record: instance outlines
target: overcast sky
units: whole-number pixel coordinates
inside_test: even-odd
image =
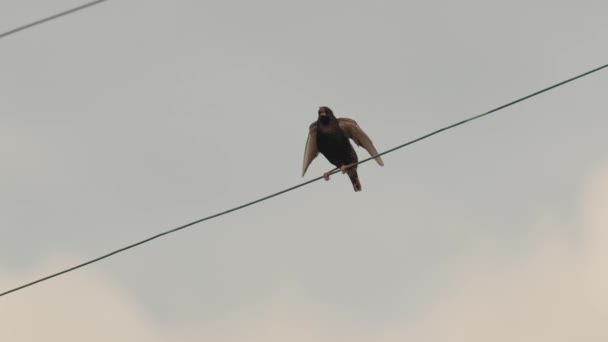
[[[160,232],[299,183],[307,131],[320,105],[330,106],[337,116],[355,118],[381,151],[502,104],[608,62],[606,1],[157,1],[113,0],[0,40],[0,292]],[[0,340],[5,341],[314,341],[608,341],[608,253],[608,134],[608,71],[602,71],[518,105],[385,156],[385,168],[369,162],[358,168],[363,191],[356,194],[346,176],[338,175],[252,207],[198,225],[66,275],[0,298]],[[76,0],[3,0],[0,4],[0,32],[84,3]],[[321,155],[312,164],[304,180],[319,176],[332,167]]]

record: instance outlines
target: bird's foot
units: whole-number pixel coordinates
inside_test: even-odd
[[[323,174],[323,179],[324,177],[325,181],[328,181],[330,179],[330,175],[333,170],[329,171]]]
[[[340,169],[342,173],[343,174],[347,172],[349,167],[346,165],[344,165],[340,167]]]

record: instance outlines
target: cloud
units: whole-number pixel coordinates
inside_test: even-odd
[[[150,324],[145,314],[129,297],[107,278],[97,272],[89,270],[82,270],[12,294],[0,299],[0,321],[2,325],[0,332],[0,341],[40,341],[45,340],[68,341],[135,341],[139,340],[152,341],[163,341],[163,333]],[[0,274],[2,289],[43,274],[48,274],[64,265],[74,263],[74,258],[57,258],[23,274],[16,275]]]
[[[71,342],[80,341],[98,342],[115,341],[145,341],[149,342],[172,341],[182,342],[211,341],[321,341],[333,333],[320,318],[330,321],[331,317],[326,317],[326,311],[308,301],[293,300],[299,297],[292,290],[289,294],[279,293],[260,301],[260,306],[253,305],[238,312],[233,312],[212,322],[199,322],[197,318],[185,314],[180,323],[166,324],[156,321],[123,289],[103,274],[88,268],[12,294],[0,299],[0,340],[13,342],[50,340]],[[64,265],[74,263],[75,258],[65,257],[54,259],[24,274],[0,274],[0,283],[3,289],[43,274],[48,274]]]
[[[283,287],[285,291],[268,298],[259,298],[243,305],[241,309],[218,316],[214,322],[201,322],[186,313],[180,313],[179,323],[163,324],[148,316],[145,309],[109,277],[91,268],[76,272],[0,299],[0,341],[34,341],[43,340],[80,341],[218,341],[223,342],[246,341],[405,341],[503,341],[568,342],[577,340],[591,342],[608,340],[608,290],[608,210],[608,167],[601,172],[589,177],[582,190],[579,212],[573,223],[564,222],[559,215],[543,215],[530,229],[536,235],[535,243],[524,251],[506,254],[490,249],[470,249],[479,251],[463,256],[443,278],[446,282],[445,291],[437,296],[424,308],[387,327],[360,326],[348,313],[320,302],[295,285]],[[45,274],[73,261],[69,258],[58,258],[23,274],[0,273],[2,289],[35,275]]]
[[[532,253],[506,260],[494,253],[488,251],[467,260],[471,263],[453,270],[454,286],[447,292],[439,296],[428,310],[414,321],[396,327],[385,333],[382,340],[387,341],[413,340],[420,341],[552,341],[608,341],[608,330],[605,325],[608,320],[608,231],[608,168],[591,177],[584,187],[580,214],[569,236],[565,236],[559,220],[546,220],[533,227],[542,236]]]

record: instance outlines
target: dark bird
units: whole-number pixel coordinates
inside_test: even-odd
[[[319,108],[318,113],[318,120],[313,123],[309,126],[309,132],[304,154],[303,169],[302,175],[303,177],[308,167],[319,152],[323,154],[327,160],[349,176],[355,191],[361,191],[361,186],[357,172],[357,165],[350,165],[358,161],[357,154],[348,139],[352,139],[358,146],[364,147],[377,162],[381,166],[385,165],[382,160],[370,139],[354,120],[347,118],[336,118],[330,108],[324,106]],[[333,169],[324,174],[325,180],[329,180],[329,176]]]

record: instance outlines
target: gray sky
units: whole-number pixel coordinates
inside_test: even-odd
[[[338,116],[354,118],[381,151],[608,62],[606,1],[327,2],[119,1],[115,0],[0,40],[0,156],[0,290],[4,290],[176,226],[299,183],[306,132],[320,105],[330,106]],[[608,285],[604,207],[608,204],[607,104],[608,74],[604,71],[490,116],[386,156],[383,169],[370,162],[359,168],[363,191],[355,194],[347,178],[341,175],[145,245],[97,264],[0,299],[0,340],[127,341],[309,341],[400,341],[408,338],[420,341],[605,341],[608,299],[601,286]],[[83,3],[78,1],[4,0],[0,5],[0,32]],[[312,163],[305,180],[320,175],[332,166],[321,156]]]

